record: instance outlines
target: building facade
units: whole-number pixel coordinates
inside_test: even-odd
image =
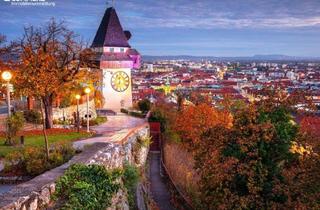
[[[102,91],[104,98],[104,102],[103,109],[119,112],[121,108],[127,108],[132,107],[132,81],[131,70],[134,69],[140,68],[140,54],[134,49],[132,49],[128,42],[131,37],[131,33],[128,31],[124,31],[122,27],[115,9],[111,7],[106,10],[91,47],[97,54],[97,59],[99,62],[100,69],[102,70]]]

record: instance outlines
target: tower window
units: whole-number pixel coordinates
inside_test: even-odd
[[[114,53],[112,52],[114,52],[114,48],[110,48],[110,52]]]
[[[124,52],[125,51],[124,48],[120,48],[120,52]]]

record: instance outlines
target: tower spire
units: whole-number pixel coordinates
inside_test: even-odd
[[[115,0],[111,0],[111,2],[110,4],[110,0],[107,0],[106,4],[109,5],[111,4],[112,9],[113,8],[115,7]]]

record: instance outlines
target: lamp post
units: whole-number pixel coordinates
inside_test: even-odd
[[[92,90],[88,87],[84,89],[85,94],[86,92],[87,104],[87,132],[90,132],[89,125],[90,127],[89,122],[89,95],[91,91]]]
[[[80,124],[79,126],[80,122],[79,107],[79,101],[81,97],[78,93],[75,97],[76,97],[77,101],[77,111],[76,118],[77,122],[76,120],[77,129],[78,134],[80,130]]]
[[[8,113],[8,117],[10,117],[11,113],[10,97],[10,89],[9,84],[10,86],[10,81],[12,78],[12,74],[8,71],[4,71],[1,76],[2,76],[2,79],[8,83],[6,83],[7,93],[7,97]]]

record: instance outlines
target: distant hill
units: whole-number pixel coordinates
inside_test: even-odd
[[[194,61],[207,60],[228,61],[320,61],[320,57],[301,57],[297,56],[277,55],[256,55],[252,56],[236,57],[225,57],[205,56],[191,56],[187,55],[167,56],[153,56],[145,55],[141,58],[145,61],[169,60],[190,60]]]

